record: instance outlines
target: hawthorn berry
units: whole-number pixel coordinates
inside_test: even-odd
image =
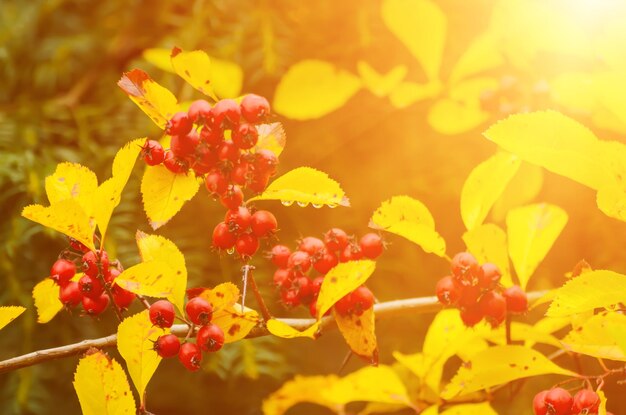
[[[557,387],[548,391],[544,398],[544,402],[548,408],[548,413],[551,415],[569,415],[572,407],[573,401],[572,397],[568,391],[562,388]]]
[[[75,239],[71,237],[69,237],[69,242],[70,248],[76,251],[84,253],[85,253],[91,250],[87,247],[87,246]]]
[[[600,404],[600,399],[597,393],[591,390],[587,389],[580,390],[574,395],[573,400],[572,408],[571,410],[573,414],[595,414],[598,412]]]
[[[464,324],[468,327],[473,327],[483,319],[483,315],[480,307],[476,303],[475,305],[467,307],[462,308],[460,312],[460,316]]]
[[[306,276],[302,275],[294,279],[292,286],[297,292],[298,297],[301,303],[306,304],[310,303],[313,297],[313,292],[312,281]]]
[[[89,315],[94,316],[98,315],[105,311],[109,304],[109,298],[107,294],[103,292],[99,297],[93,298],[86,296],[82,296],[82,303],[84,311]]]
[[[255,171],[255,172],[251,179],[247,184],[247,188],[256,193],[260,193],[263,192],[269,183],[270,177],[269,173]]]
[[[219,326],[215,324],[210,323],[200,328],[197,334],[196,341],[202,350],[208,352],[215,352],[221,349],[224,343],[224,332]]]
[[[210,120],[212,116],[210,103],[205,100],[201,99],[193,102],[190,106],[188,110],[188,117],[193,123],[197,123],[202,124]]]
[[[164,160],[165,156],[165,152],[163,148],[159,142],[155,140],[146,140],[146,141],[142,148],[141,155],[144,160],[149,166],[153,166],[161,164]]]
[[[440,303],[447,306],[452,305],[457,303],[461,296],[461,287],[452,276],[446,276],[439,280],[436,285],[436,295]]]
[[[266,98],[255,94],[247,94],[241,102],[241,114],[247,121],[251,123],[255,123],[264,121],[270,112],[270,107],[269,103]]]
[[[168,328],[172,326],[174,321],[175,316],[175,312],[174,307],[172,303],[166,300],[159,300],[150,305],[149,311],[149,318],[153,325],[163,328]]]
[[[340,253],[339,258],[340,262],[345,262],[358,260],[362,259],[363,255],[360,246],[353,244],[348,244]]]
[[[240,108],[236,101],[232,99],[224,99],[217,102],[212,109],[212,113],[214,121],[214,126],[220,128],[228,129],[239,124],[241,115]]]
[[[310,269],[311,265],[311,259],[309,254],[303,251],[295,251],[289,256],[287,264],[288,268],[294,269],[301,272],[306,273]]]
[[[296,307],[301,304],[301,302],[297,290],[289,288],[290,289],[284,289],[280,291],[281,301],[285,307],[290,308]]]
[[[202,175],[207,173],[211,171],[216,165],[218,160],[216,153],[203,143],[196,148],[194,153],[191,159],[191,167],[197,175]]]
[[[325,274],[338,264],[339,260],[335,254],[330,251],[326,248],[321,251],[321,255],[317,255],[314,259],[313,266],[314,269],[321,274]]]
[[[306,252],[310,255],[314,256],[320,252],[325,249],[324,243],[321,239],[314,237],[309,236],[302,239],[299,244],[298,250]]]
[[[113,284],[113,283],[117,277],[121,274],[120,270],[116,268],[109,268],[108,272],[104,274],[104,278],[105,282],[109,284]]]
[[[368,233],[360,238],[359,245],[364,257],[371,259],[375,259],[381,255],[384,249],[384,245],[382,239],[379,234],[373,233]]]
[[[352,309],[353,304],[352,299],[352,293],[348,293],[343,297],[335,303],[334,307],[335,311],[341,315],[346,316],[344,315],[349,315]]]
[[[533,400],[533,406],[534,414],[537,415],[547,415],[549,409],[545,402],[545,398],[548,392],[547,389],[536,394]]]
[[[179,159],[186,160],[190,159],[194,153],[197,147],[200,142],[200,137],[194,130],[184,135],[176,135],[172,136],[170,144],[170,150],[173,155]]]
[[[482,270],[478,262],[474,256],[467,252],[462,252],[455,255],[451,263],[451,269],[453,276],[459,280],[465,285],[474,285],[479,279]]]
[[[245,123],[240,125],[233,129],[232,136],[232,141],[237,148],[242,150],[246,150],[250,149],[255,146],[258,140],[258,132],[255,126],[250,124]]]
[[[189,167],[188,163],[183,159],[177,157],[170,151],[166,151],[164,159],[163,164],[168,170],[175,174],[179,174],[184,173],[188,171]]]
[[[252,216],[251,227],[253,233],[259,238],[268,237],[272,235],[276,232],[278,226],[277,221],[274,215],[270,212],[266,210],[260,210],[255,212]]]
[[[249,169],[249,165],[245,160],[241,160],[235,165],[234,165],[230,173],[230,178],[231,182],[240,186],[244,186],[248,183]]]
[[[521,287],[517,285],[512,285],[514,286],[509,287],[503,291],[503,296],[505,297],[508,311],[512,313],[517,314],[525,313],[528,309],[528,299],[526,294]]]
[[[183,135],[188,134],[192,130],[193,126],[193,122],[188,116],[187,112],[178,112],[166,123],[166,133],[173,136],[176,135]]]
[[[375,302],[375,298],[372,292],[365,286],[361,286],[352,292],[351,299],[352,305],[351,312],[359,316],[363,314],[363,312],[371,308]]]
[[[275,154],[270,150],[264,149],[260,149],[255,153],[254,164],[254,169],[259,172],[272,176],[276,173],[276,169],[278,165],[278,159]]]
[[[58,284],[58,285],[63,286],[69,282],[74,276],[76,272],[76,268],[75,264],[71,261],[64,259],[59,259],[52,265],[50,273],[50,278]]]
[[[179,338],[175,335],[171,334],[167,334],[158,337],[154,343],[153,350],[157,352],[158,355],[164,358],[170,358],[175,356],[179,353],[181,345]]]
[[[221,222],[214,229],[212,237],[212,242],[214,247],[220,249],[226,250],[230,249],[234,247],[237,240],[237,235],[231,231],[228,224]]]
[[[82,294],[80,290],[77,282],[69,281],[64,285],[60,287],[59,295],[59,299],[62,304],[67,307],[75,307],[81,302],[82,298]]]
[[[284,245],[275,245],[270,252],[270,256],[272,263],[278,267],[282,268],[286,268],[289,257],[291,253],[290,249]]]
[[[499,269],[495,264],[491,263],[485,263],[481,266],[482,270],[482,273],[479,273],[479,279],[478,284],[481,288],[486,289],[493,289],[499,282],[501,277],[501,273]]]
[[[202,360],[202,355],[200,347],[196,344],[187,342],[181,345],[178,354],[179,359],[182,364],[190,371],[196,371],[200,369],[200,364]]]
[[[215,128],[209,125],[205,125],[200,132],[200,137],[202,141],[211,147],[214,148],[224,141],[223,130],[219,129],[220,128]]]
[[[109,260],[107,252],[103,250],[95,251],[90,251],[84,254],[82,258],[82,268],[85,274],[95,277],[97,277],[99,272],[98,263],[100,263],[102,273],[105,274],[108,272],[109,264]]]
[[[211,305],[208,301],[201,297],[193,297],[186,305],[185,310],[187,315],[192,323],[198,325],[204,325],[208,324],[211,320],[213,311],[213,307]]]
[[[488,291],[479,299],[479,306],[483,315],[491,325],[492,327],[496,327],[506,320],[507,302],[503,295],[494,291]]]
[[[205,186],[209,192],[213,196],[218,196],[224,194],[228,189],[228,180],[220,170],[214,170],[209,172],[205,178]]]
[[[230,162],[232,165],[238,162],[240,155],[240,151],[233,141],[223,141],[217,149],[217,155],[218,159],[224,162]]]
[[[250,227],[252,220],[252,216],[248,209],[244,206],[240,206],[235,209],[227,211],[225,215],[224,222],[228,225],[231,232],[235,233],[239,233],[244,231]]]
[[[455,278],[454,281],[459,286],[460,290],[460,294],[459,298],[457,302],[460,307],[469,307],[477,304],[481,295],[481,291],[480,287],[476,286],[465,286],[460,284]]]
[[[114,302],[118,308],[122,310],[126,310],[134,300],[137,296],[132,292],[128,291],[117,285],[114,285],[111,289]]]
[[[242,191],[240,187],[236,185],[232,185],[228,187],[227,191],[220,196],[220,201],[222,205],[228,209],[234,210],[241,206],[243,202],[244,196]]]
[[[336,228],[331,228],[324,236],[324,242],[328,249],[332,251],[337,251],[342,250],[348,245],[349,239],[348,235],[342,229]]]
[[[259,241],[257,237],[252,234],[245,233],[239,236],[235,243],[235,248],[238,254],[243,258],[247,258],[251,257],[255,254],[259,247]]]
[[[89,298],[96,299],[102,295],[104,291],[104,287],[98,278],[87,274],[85,274],[79,279],[78,283],[79,289],[82,295]]]
[[[289,286],[291,282],[291,271],[287,269],[282,268],[278,268],[274,273],[273,278],[273,282],[275,286],[280,287],[284,287],[288,288],[288,284]]]
[[[319,276],[312,280],[312,286],[314,295],[316,296],[318,295],[324,280],[324,276]]]

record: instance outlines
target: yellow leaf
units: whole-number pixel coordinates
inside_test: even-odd
[[[598,411],[598,415],[606,415],[607,413],[606,407],[607,401],[604,391],[600,390],[595,391],[598,395],[600,399],[600,406]]]
[[[568,220],[568,214],[558,206],[543,203],[521,207],[510,211],[506,219],[508,234],[508,245],[509,253],[517,274],[521,286],[524,290],[529,279],[539,264],[544,258],[565,226]]]
[[[402,82],[393,89],[389,95],[390,102],[394,107],[402,109],[407,107],[417,102],[428,99],[437,97],[440,93],[442,89],[442,86],[440,82],[433,81],[425,84],[423,84],[412,82]]]
[[[248,202],[258,200],[281,200],[284,204],[296,202],[300,206],[305,206],[310,204],[314,206],[326,205],[332,207],[339,205],[344,206],[349,206],[349,201],[341,187],[336,181],[332,179],[325,173],[309,167],[299,167],[288,172],[273,181],[262,194],[248,200]]]
[[[171,50],[171,61],[172,67],[176,73],[197,90],[217,101],[218,99],[213,91],[211,67],[211,60],[207,54],[200,50],[185,52],[176,47]]]
[[[212,288],[203,290],[198,296],[208,301],[213,307],[213,312],[231,307],[237,303],[240,295],[239,288],[233,283],[228,282],[226,283],[222,283]]]
[[[270,333],[278,337],[291,339],[292,338],[307,337],[313,339],[317,339],[319,336],[318,329],[319,331],[320,321],[316,322],[306,329],[302,331],[296,329],[279,320],[275,319],[270,319],[267,323],[267,328]]]
[[[85,210],[88,205],[87,202],[92,193],[96,190],[98,183],[95,173],[89,169],[79,164],[66,162],[58,164],[55,171],[52,175],[46,177],[45,182],[46,193],[51,205],[67,199],[78,199],[79,203]]]
[[[369,260],[358,260],[338,264],[327,273],[321,286],[317,300],[316,306],[318,314],[319,321],[333,305],[343,297],[365,283],[375,270],[376,262]]]
[[[486,389],[518,379],[547,374],[557,374],[576,377],[576,373],[569,371],[558,366],[537,351],[518,345],[493,346],[478,353],[468,362],[463,364],[457,373],[441,394],[442,398],[448,400],[460,395]]]
[[[319,118],[340,108],[362,87],[360,79],[345,70],[339,69],[331,63],[318,60],[303,60],[290,67],[280,80],[275,92],[273,106],[274,111],[291,119],[303,120]]]
[[[609,270],[594,270],[582,274],[570,280],[563,286],[555,290],[554,298],[546,314],[551,317],[569,316],[575,314],[591,311],[597,308],[607,308],[624,301],[626,297],[626,276]]]
[[[177,98],[167,89],[163,87],[151,79],[149,75],[143,71],[138,69],[133,70],[125,73],[117,84],[141,110],[152,119],[153,122],[163,130],[167,123],[178,110]]]
[[[117,332],[117,347],[120,354],[126,362],[128,372],[138,392],[140,399],[143,403],[144,392],[150,380],[162,359],[153,349],[153,343],[160,336],[169,333],[169,331],[153,325],[150,320],[148,309],[126,318],[119,324]]]
[[[34,303],[37,310],[38,318],[38,323],[47,323],[64,307],[59,298],[60,287],[48,277],[35,286],[32,292]]]
[[[117,153],[113,162],[112,173],[112,177],[100,185],[92,196],[92,210],[101,235],[104,239],[110,219],[114,209],[120,204],[122,192],[127,183],[141,149],[141,148],[147,138],[143,137],[132,141],[124,145]]]
[[[333,312],[338,327],[348,345],[354,354],[363,358],[371,364],[378,365],[378,351],[375,330],[375,315],[372,307],[364,311],[362,315],[358,316],[355,314],[342,315],[334,311]]]
[[[198,192],[200,185],[197,179],[191,174],[174,174],[162,165],[157,166],[148,166],[145,171],[142,181],[141,186],[142,197],[144,208],[150,222],[151,227],[155,230],[168,222],[182,207],[184,203],[192,199],[194,195]]]
[[[336,375],[329,375],[327,376],[312,376],[308,377],[302,376],[298,376],[282,385],[280,389],[273,393],[263,401],[262,408],[264,415],[282,415],[290,408],[298,403],[305,402],[314,403],[326,407],[332,411],[337,412],[342,406],[331,401],[323,396],[320,391],[330,388],[340,380]]]
[[[329,401],[339,404],[344,405],[350,402],[355,402],[359,401],[385,403],[400,404],[409,404],[409,399],[406,388],[398,376],[391,367],[383,365],[376,367],[366,367],[354,372],[335,382],[329,387],[321,390],[321,394]]]
[[[626,351],[622,349],[624,342],[619,336],[624,331],[619,329],[626,324],[626,316],[618,313],[604,313],[595,315],[579,326],[570,331],[562,340],[562,344],[567,350],[578,353],[600,358],[604,358],[619,361],[626,361]],[[618,331],[614,331],[617,327]]]
[[[380,98],[387,96],[395,89],[397,88],[406,76],[408,70],[406,66],[402,65],[394,66],[387,74],[382,75],[377,72],[365,61],[360,60],[357,64],[357,69],[365,88],[369,90],[371,93]]]
[[[461,80],[480,73],[489,70],[499,67],[504,63],[504,58],[498,48],[496,39],[488,32],[475,38],[465,50],[455,65],[450,75],[450,83],[454,84]]]
[[[60,232],[79,241],[92,250],[96,250],[93,241],[93,236],[95,228],[95,221],[92,221],[76,199],[66,199],[47,207],[40,205],[30,205],[24,208],[22,212],[22,216],[37,223]]]
[[[78,396],[83,415],[132,415],[136,414],[135,402],[125,374],[122,368],[116,361],[100,351],[96,351],[80,359],[74,377],[74,387]]]
[[[19,306],[2,306],[0,309],[0,329],[4,328],[7,325],[24,312],[26,308]]]
[[[515,155],[503,152],[499,152],[494,155],[474,168],[468,176],[463,186],[461,194],[461,215],[466,228],[470,230],[483,223],[489,211],[496,201],[506,188],[508,184],[515,174],[520,166],[521,162]]]
[[[514,341],[526,341],[525,347],[529,347],[528,345],[531,341],[533,344],[538,343],[550,345],[561,349],[561,344],[557,338],[550,334],[537,329],[532,325],[519,322],[512,322],[510,330],[511,339]],[[486,339],[493,343],[502,345],[507,344],[506,330],[503,324],[497,329],[486,332]]]
[[[370,221],[369,227],[390,232],[403,237],[421,246],[424,251],[441,256],[445,255],[446,244],[444,239],[439,235],[435,229],[434,219],[426,206],[421,202],[408,196],[395,196],[390,199],[382,203],[380,207],[375,211]]]
[[[438,79],[445,44],[447,28],[447,21],[445,15],[435,2],[427,0],[385,0],[382,5],[382,16],[385,23],[392,33],[400,39],[421,64],[428,79],[433,80]]]
[[[211,66],[212,72],[213,88],[216,95],[221,98],[237,98],[241,93],[243,84],[244,72],[241,66],[232,61],[220,59],[215,57],[211,57],[212,67]]]
[[[498,226],[494,224],[488,223],[476,227],[464,233],[462,238],[466,245],[468,251],[472,253],[477,259],[481,263],[489,262],[497,265],[502,273],[501,283],[507,287],[513,285],[509,267],[509,261],[507,247],[507,240],[506,233]]]
[[[507,187],[491,209],[491,217],[494,222],[504,222],[507,212],[516,207],[530,203],[539,193],[543,184],[543,169],[537,166],[524,162],[510,181]]]
[[[593,82],[593,76],[584,72],[565,72],[554,77],[550,83],[550,90],[552,99],[557,103],[575,111],[590,112],[597,110],[597,105]]]
[[[164,48],[148,48],[150,49],[145,49],[142,53],[143,58],[150,63],[154,65],[160,69],[171,73],[175,73],[171,61],[171,50]]]
[[[440,413],[440,415],[498,415],[498,413],[492,408],[488,402],[482,402],[484,403],[469,404],[465,404],[455,405],[445,411]]]
[[[480,107],[479,95],[474,102],[462,102],[454,100],[450,98],[443,98],[438,100],[430,107],[427,118],[430,126],[437,132],[446,135],[454,135],[470,131],[476,128],[489,119],[490,115]]]
[[[283,127],[281,123],[278,122],[274,123],[257,125],[258,136],[258,140],[254,150],[255,151],[262,149],[270,150],[278,157],[282,152],[286,144],[286,135]]]

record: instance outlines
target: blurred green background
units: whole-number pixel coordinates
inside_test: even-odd
[[[424,79],[421,67],[385,26],[380,15],[380,0],[296,2],[292,1],[114,0],[3,0],[0,4],[0,239],[0,305],[24,305],[28,312],[1,332],[0,359],[40,349],[107,335],[115,331],[115,318],[110,312],[98,320],[62,313],[47,325],[37,324],[31,296],[32,287],[48,275],[49,268],[66,242],[64,237],[20,217],[21,208],[32,203],[46,204],[43,180],[62,161],[80,162],[95,171],[100,179],[108,177],[113,156],[119,147],[134,137],[159,137],[159,129],[115,86],[123,71],[139,66],[185,101],[199,97],[182,80],[147,63],[141,56],[145,48],[178,46],[186,50],[203,49],[211,55],[236,62],[244,69],[244,91],[272,97],[282,75],[293,63],[306,58],[324,59],[354,73],[357,60],[364,59],[383,74],[399,63],[407,65],[411,79]],[[479,134],[506,111],[494,108],[485,124],[451,137],[435,132],[425,118],[432,99],[399,109],[363,90],[344,107],[320,119],[300,122],[278,117],[287,132],[287,146],[281,157],[280,173],[303,164],[321,169],[340,182],[351,200],[352,208],[320,209],[289,207],[267,201],[263,205],[275,212],[280,224],[280,239],[291,246],[299,236],[320,235],[334,225],[358,235],[366,233],[369,217],[382,201],[396,194],[407,194],[423,201],[430,209],[452,255],[464,248],[461,237],[464,230],[458,207],[461,187],[471,168],[494,153],[496,147]],[[157,414],[219,413],[224,414],[260,414],[261,400],[295,374],[336,374],[348,350],[338,333],[330,333],[315,342],[266,338],[231,344],[206,362],[206,371],[190,375],[175,362],[164,361],[148,387],[148,409]],[[603,216],[596,207],[594,192],[563,178],[545,173],[540,192],[531,199],[559,204],[570,213],[570,222],[530,284],[531,290],[563,284],[565,273],[584,257],[594,267],[626,272],[623,254],[626,225]],[[211,286],[224,281],[240,282],[239,263],[228,257],[221,257],[210,249],[210,232],[223,215],[223,208],[201,191],[160,233],[172,239],[186,256],[191,286]],[[81,412],[71,382],[78,358],[68,358],[0,375],[0,414],[72,414]],[[446,262],[393,235],[369,285],[380,300],[432,295],[435,282],[448,271]],[[490,21],[495,1],[445,0],[438,3],[448,18],[448,38],[443,65],[446,74],[474,36],[482,32]],[[110,253],[129,265],[139,261],[133,235],[137,229],[151,232],[142,209],[139,190],[141,168],[136,168],[110,226]],[[381,363],[392,363],[391,351],[417,352],[432,316],[414,315],[377,323]],[[534,58],[532,76],[523,65],[506,64],[490,74],[498,79],[516,75],[522,96],[555,70],[543,56]],[[273,268],[262,258],[256,258],[257,274],[274,312],[282,316],[307,316],[303,309],[290,312],[278,305],[270,283]],[[513,402],[496,402],[496,408],[516,407],[526,414],[535,391],[552,383],[547,378],[526,386]],[[626,413],[626,406],[609,390],[609,408],[616,413]],[[565,108],[549,99],[541,104],[521,102],[524,109]],[[620,131],[594,127],[602,137],[623,140]],[[314,408],[295,407],[290,413],[316,413]],[[589,114],[570,112],[591,127]],[[352,358],[346,372],[364,365]],[[586,67],[577,57],[571,65]],[[491,218],[502,225],[502,215]]]

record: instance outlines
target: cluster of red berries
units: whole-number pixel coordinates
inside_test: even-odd
[[[273,276],[273,283],[279,290],[282,303],[288,307],[295,307],[302,304],[308,306],[312,316],[317,317],[317,297],[325,275],[340,262],[344,262],[365,258],[374,259],[381,255],[384,249],[384,245],[380,236],[375,233],[369,233],[365,235],[357,242],[354,237],[349,237],[346,232],[338,228],[334,228],[325,233],[324,240],[309,236],[300,240],[297,250],[293,252],[285,245],[275,245],[270,252],[271,261],[278,267]],[[337,302],[335,306],[336,311],[343,315],[352,314],[360,315],[374,304],[374,296],[367,287],[362,286],[347,295]],[[319,275],[313,279],[308,276],[311,269],[315,270]]]
[[[588,389],[584,389],[580,390],[572,397],[568,391],[560,387],[556,387],[549,390],[545,390],[538,393],[533,400],[533,407],[535,415],[593,415],[598,414],[600,403],[600,399],[597,393]]]
[[[179,338],[173,334],[168,334],[158,337],[154,343],[153,349],[163,358],[169,358],[177,356],[182,364],[190,371],[198,371],[202,358],[202,352],[216,352],[221,349],[224,343],[224,332],[218,325],[211,323],[213,308],[211,304],[202,297],[193,297],[187,303],[185,309],[189,324],[200,326],[196,336],[196,342],[185,341],[182,345]],[[156,326],[163,328],[168,328],[172,326],[175,318],[174,306],[168,300],[159,300],[151,305],[149,311],[150,320]]]
[[[237,206],[227,211],[225,215],[224,221],[219,223],[214,229],[212,238],[213,246],[220,250],[225,250],[231,253],[235,251],[239,254],[242,259],[246,260],[253,256],[258,250],[260,243],[260,239],[271,238],[275,233],[278,226],[275,216],[270,212],[266,210],[259,210],[253,213],[245,206]]]
[[[497,266],[491,263],[486,263],[481,266],[472,254],[465,252],[460,252],[451,261],[451,274],[439,280],[436,286],[436,294],[440,302],[446,306],[457,306],[460,310],[461,318],[466,326],[472,327],[478,323],[484,318],[495,328],[505,321],[507,313],[519,314],[527,312],[528,306],[528,300],[524,291],[517,285],[504,289],[499,282],[501,277],[501,273]]]
[[[275,175],[278,162],[277,156],[270,150],[262,149],[252,152],[253,147],[257,144],[259,134],[257,126],[266,121],[270,112],[269,102],[264,98],[250,93],[244,97],[240,105],[234,99],[223,99],[212,106],[205,100],[194,101],[188,111],[176,113],[166,124],[166,133],[172,136],[169,149],[165,150],[157,140],[147,140],[143,147],[142,155],[145,162],[151,166],[162,164],[171,171],[178,174],[187,173],[191,168],[197,176],[204,176],[207,190],[215,197],[219,197],[222,203],[229,209],[233,209],[240,205],[243,199],[242,189],[247,187],[254,192],[259,193],[265,189],[271,176]]]
[[[84,244],[70,238],[70,248],[69,255],[77,255],[77,260],[73,261],[63,258],[57,260],[53,265],[50,272],[50,277],[60,287],[59,299],[66,308],[73,308],[82,303],[83,308],[86,314],[93,316],[99,315],[109,307],[110,299],[107,289],[108,287],[115,304],[120,310],[126,310],[135,298],[135,294],[114,284],[114,280],[122,272],[117,268],[111,266],[106,250],[91,251]],[[77,282],[72,280],[78,271],[82,271],[84,274]],[[81,257],[77,252],[83,253]]]

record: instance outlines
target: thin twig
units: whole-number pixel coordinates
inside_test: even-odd
[[[257,286],[253,273],[254,267],[249,265],[245,265],[241,268],[244,274],[244,281],[248,281],[254,293],[257,303],[259,307],[264,320],[266,322],[271,319],[271,314]],[[245,312],[243,309],[241,313]],[[242,302],[243,305],[243,299]]]

